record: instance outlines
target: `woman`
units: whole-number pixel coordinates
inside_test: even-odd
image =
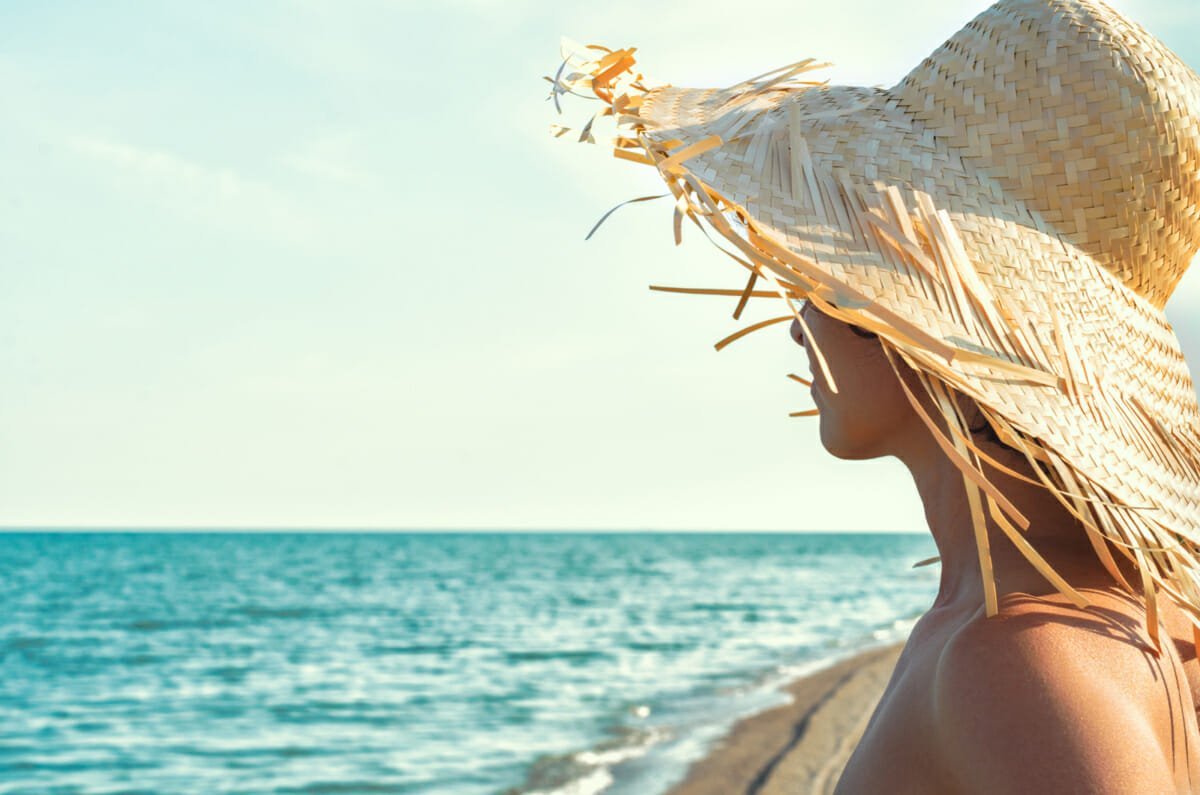
[[[594,143],[593,123],[610,115],[617,121],[616,156],[655,167],[675,198],[675,240],[686,218],[719,234],[722,250],[750,273],[744,287],[702,291],[739,296],[735,318],[751,298],[780,299],[788,312],[735,335],[787,320],[807,352],[822,444],[843,459],[896,455],[911,471],[941,556],[939,597],[912,633],[882,700],[839,785],[840,792],[1028,793],[1039,792],[1135,793],[1200,791],[1200,737],[1197,733],[1195,638],[1200,637],[1200,407],[1176,337],[1162,310],[1200,246],[1200,77],[1150,33],[1097,0],[1001,0],[979,14],[891,88],[835,86],[797,79],[820,65],[808,59],[722,90],[650,86],[634,70],[633,51],[590,46],[569,54],[552,82],[554,96],[591,92],[603,105],[579,138]]]
[[[809,350],[822,445],[843,460],[896,456],[911,472],[942,562],[938,597],[913,630],[882,699],[842,777],[838,791],[849,793],[1147,793],[1196,792],[1200,785],[1200,747],[1194,699],[1200,696],[1200,671],[1187,618],[1166,602],[1163,619],[1173,640],[1159,656],[1144,629],[1144,606],[1120,587],[1098,562],[1079,521],[1044,489],[994,471],[995,481],[1032,521],[1025,535],[1062,576],[1090,597],[1095,607],[1080,613],[991,527],[993,572],[1000,604],[997,617],[986,619],[969,512],[959,474],[904,396],[920,389],[910,368],[895,376],[875,336],[807,307],[802,310],[815,342],[824,352],[840,390],[831,395]],[[998,440],[968,400],[962,399],[979,445],[998,461],[1034,480],[1021,455]],[[797,320],[790,330],[801,346],[806,338]]]

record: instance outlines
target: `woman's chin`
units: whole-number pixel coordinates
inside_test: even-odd
[[[875,449],[876,445],[872,445],[866,440],[856,439],[840,431],[829,423],[822,421],[820,427],[820,433],[821,443],[828,453],[837,458],[844,460],[864,460],[879,457],[884,454]]]
[[[831,430],[823,415],[821,415],[820,434],[821,444],[828,453],[836,458],[845,459],[850,459],[849,452],[842,436],[835,431]]]

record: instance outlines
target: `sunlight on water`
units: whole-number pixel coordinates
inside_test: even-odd
[[[936,571],[908,567],[933,552],[928,537],[883,535],[746,535],[22,534],[5,536],[0,566],[0,790],[40,792],[177,792],[610,793],[659,791],[739,713],[777,702],[771,683],[854,648],[902,637],[936,590]]]

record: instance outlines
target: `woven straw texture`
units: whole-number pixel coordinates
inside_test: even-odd
[[[1087,601],[1054,573],[1020,535],[1029,522],[984,477],[980,456],[945,386],[975,398],[1001,439],[1025,453],[1036,474],[1084,524],[1102,563],[1123,583],[1110,555],[1123,554],[1138,565],[1151,635],[1157,639],[1155,596],[1162,589],[1200,625],[1200,416],[1189,371],[1162,308],[1200,245],[1200,77],[1147,31],[1096,0],[1002,0],[981,13],[890,89],[841,86],[806,79],[822,65],[807,59],[723,90],[650,86],[634,70],[633,51],[590,46],[565,55],[551,95],[582,94],[601,99],[602,107],[578,136],[594,143],[593,122],[610,115],[616,123],[615,155],[656,167],[676,199],[676,241],[684,218],[717,232],[728,246],[713,241],[749,273],[741,297],[771,295],[786,303],[786,320],[798,315],[796,300],[811,299],[829,314],[877,333],[890,357],[913,365],[952,433],[939,441],[963,474],[973,510],[989,615],[996,611],[983,511],[1061,591],[1083,606]]]

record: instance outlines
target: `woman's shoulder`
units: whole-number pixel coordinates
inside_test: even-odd
[[[1182,666],[1170,636],[1161,629],[1157,646],[1147,630],[1145,607],[1139,599],[1115,588],[1079,589],[1091,604],[1082,610],[1057,593],[1043,595],[1007,594],[998,601],[999,613],[988,618],[981,608],[949,637],[939,661],[939,679],[945,674],[945,684],[955,684],[962,675],[981,673],[996,677],[1014,676],[1023,681],[1037,677],[1041,685],[1061,690],[1084,688],[1094,691],[1113,687],[1145,707],[1157,701],[1162,692],[1162,674]]]
[[[1093,589],[1084,593],[1094,604],[1081,610],[1059,596],[1008,595],[1001,600],[999,614],[987,618],[981,610],[953,633],[939,657],[934,685],[935,720],[948,766],[979,772],[990,770],[1000,792],[1019,783],[1031,791],[1168,792],[1177,790],[1180,772],[1187,781],[1187,760],[1197,755],[1197,737],[1191,695],[1170,638],[1164,635],[1161,650],[1154,646],[1145,627],[1145,612],[1139,600],[1114,589]]]
[[[1102,650],[1137,657],[1158,652],[1146,626],[1146,610],[1141,600],[1116,587],[1077,589],[1090,603],[1086,608],[1078,608],[1057,591],[1041,595],[1014,593],[1004,595],[998,601],[998,614],[987,617],[982,608],[961,626],[951,639],[947,650],[955,651],[961,645],[1012,644],[1026,653],[1040,657],[1045,653],[1045,663],[1068,663],[1077,656],[1071,651],[1095,653]]]

